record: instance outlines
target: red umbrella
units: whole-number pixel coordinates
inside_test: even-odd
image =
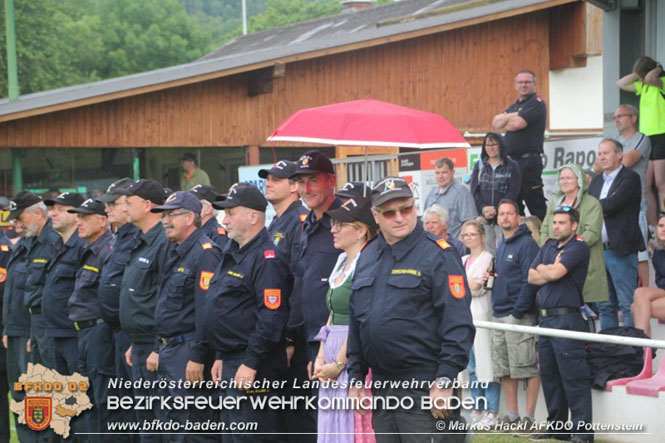
[[[433,148],[462,148],[471,146],[452,125],[439,115],[372,99],[363,99],[353,101],[300,110],[294,113],[275,130],[267,140],[274,141],[310,142],[335,145],[408,147],[420,149]]]

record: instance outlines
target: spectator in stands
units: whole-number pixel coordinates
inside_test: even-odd
[[[521,177],[519,166],[516,162],[506,157],[505,152],[505,143],[503,137],[495,132],[490,132],[484,138],[481,151],[481,158],[474,166],[471,176],[470,190],[473,196],[477,210],[487,222],[487,229],[486,233],[487,247],[490,253],[494,253],[498,242],[501,238],[501,233],[496,221],[498,202],[505,198],[516,201],[520,195]]]
[[[549,239],[553,237],[552,227],[553,213],[558,206],[569,206],[575,208],[579,214],[576,234],[582,237],[590,248],[590,259],[588,267],[588,273],[583,290],[584,303],[600,302],[608,300],[608,285],[603,252],[603,243],[601,239],[603,224],[603,209],[597,198],[589,195],[586,175],[581,167],[575,164],[559,167],[558,179],[550,199],[552,203],[549,207],[544,221],[541,228],[541,246]]]
[[[462,223],[478,215],[476,210],[475,203],[471,194],[467,187],[455,181],[454,177],[455,172],[453,160],[445,157],[435,160],[435,175],[438,186],[431,189],[425,201],[425,208],[430,208],[433,204],[437,204],[447,209],[449,216],[449,224],[448,231],[452,237],[458,237],[461,229]]]
[[[663,198],[665,198],[665,86],[663,80],[665,73],[660,63],[648,57],[642,56],[636,61],[633,67],[633,72],[623,77],[616,82],[617,86],[623,90],[636,93],[640,98],[640,107],[639,131],[649,137],[652,149],[647,174],[647,190],[651,190],[655,181],[657,192],[654,197],[649,199],[651,223],[653,223],[656,211],[663,210]]]
[[[649,336],[651,336],[650,322],[651,318],[665,319],[665,212],[660,212],[657,218],[656,238],[652,240],[653,254],[652,260],[656,275],[655,283],[657,287],[642,287],[637,289],[634,294],[634,301],[631,308],[636,328],[641,329]]]
[[[425,210],[423,217],[423,223],[426,230],[437,237],[439,239],[444,239],[454,247],[458,252],[462,256],[466,254],[466,249],[461,241],[454,237],[450,236],[448,232],[449,218],[448,211],[443,207],[437,204],[435,204]]]
[[[485,248],[485,224],[479,220],[473,219],[465,222],[462,227],[462,238],[465,246],[470,250],[470,254],[466,255],[462,258],[471,292],[471,311],[474,321],[492,321],[491,294],[491,289],[485,289],[483,276],[490,267],[493,257]],[[497,422],[501,385],[494,380],[491,345],[491,331],[487,329],[476,329],[473,347],[470,353],[468,369],[471,382],[477,381],[486,384],[486,388],[472,388],[471,392],[476,406],[479,398],[485,398],[487,403],[487,409],[476,409],[473,414],[473,423],[479,423],[482,429],[487,429],[495,426]]]
[[[186,153],[180,158],[182,171],[180,179],[180,189],[184,191],[189,190],[198,185],[211,185],[211,183],[208,174],[202,169],[198,167],[197,158],[193,153]]]
[[[518,203],[508,200],[499,201],[498,214],[498,222],[503,232],[503,240],[499,243],[495,263],[496,276],[492,293],[493,321],[499,323],[531,326],[535,326],[536,320],[533,310],[536,288],[528,283],[528,273],[530,264],[538,252],[538,246],[531,236],[526,226],[519,224],[520,217]],[[536,337],[530,334],[492,330],[492,355],[494,376],[501,379],[506,401],[507,416],[502,419],[503,423],[513,425],[521,422],[518,411],[517,390],[519,379],[526,379],[527,386],[526,399],[526,413],[522,422],[526,430],[530,429],[533,422],[540,383],[536,352]],[[485,273],[484,281],[490,276]]]
[[[602,230],[602,240],[609,287],[609,301],[599,303],[598,307],[601,315],[600,322],[601,330],[618,326],[617,309],[620,307],[623,314],[625,326],[634,326],[630,310],[633,300],[633,294],[637,286],[637,252],[645,249],[638,223],[640,200],[640,183],[638,174],[622,166],[623,148],[621,143],[612,139],[604,139],[599,146],[599,161],[604,172],[595,177],[589,186],[589,194],[599,199],[602,207],[604,220]]]

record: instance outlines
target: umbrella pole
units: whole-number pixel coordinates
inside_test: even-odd
[[[363,197],[367,197],[366,192],[366,187],[368,184],[368,148],[369,147],[365,146],[364,165],[364,184],[367,185],[363,187]]]

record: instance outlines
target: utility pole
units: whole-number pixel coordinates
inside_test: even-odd
[[[247,19],[246,4],[246,0],[241,0],[242,6],[242,21],[243,31],[243,35],[247,35]]]
[[[6,35],[7,57],[8,81],[8,97],[10,101],[18,100],[19,95],[17,65],[16,43],[14,17],[14,7],[13,0],[4,0],[5,11]]]

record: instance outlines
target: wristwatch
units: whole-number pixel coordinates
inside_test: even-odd
[[[346,364],[335,358],[334,363],[340,371],[344,370],[344,369],[346,366]]]
[[[444,389],[446,389],[452,387],[452,381],[447,377],[438,377],[436,378],[437,386]]]

